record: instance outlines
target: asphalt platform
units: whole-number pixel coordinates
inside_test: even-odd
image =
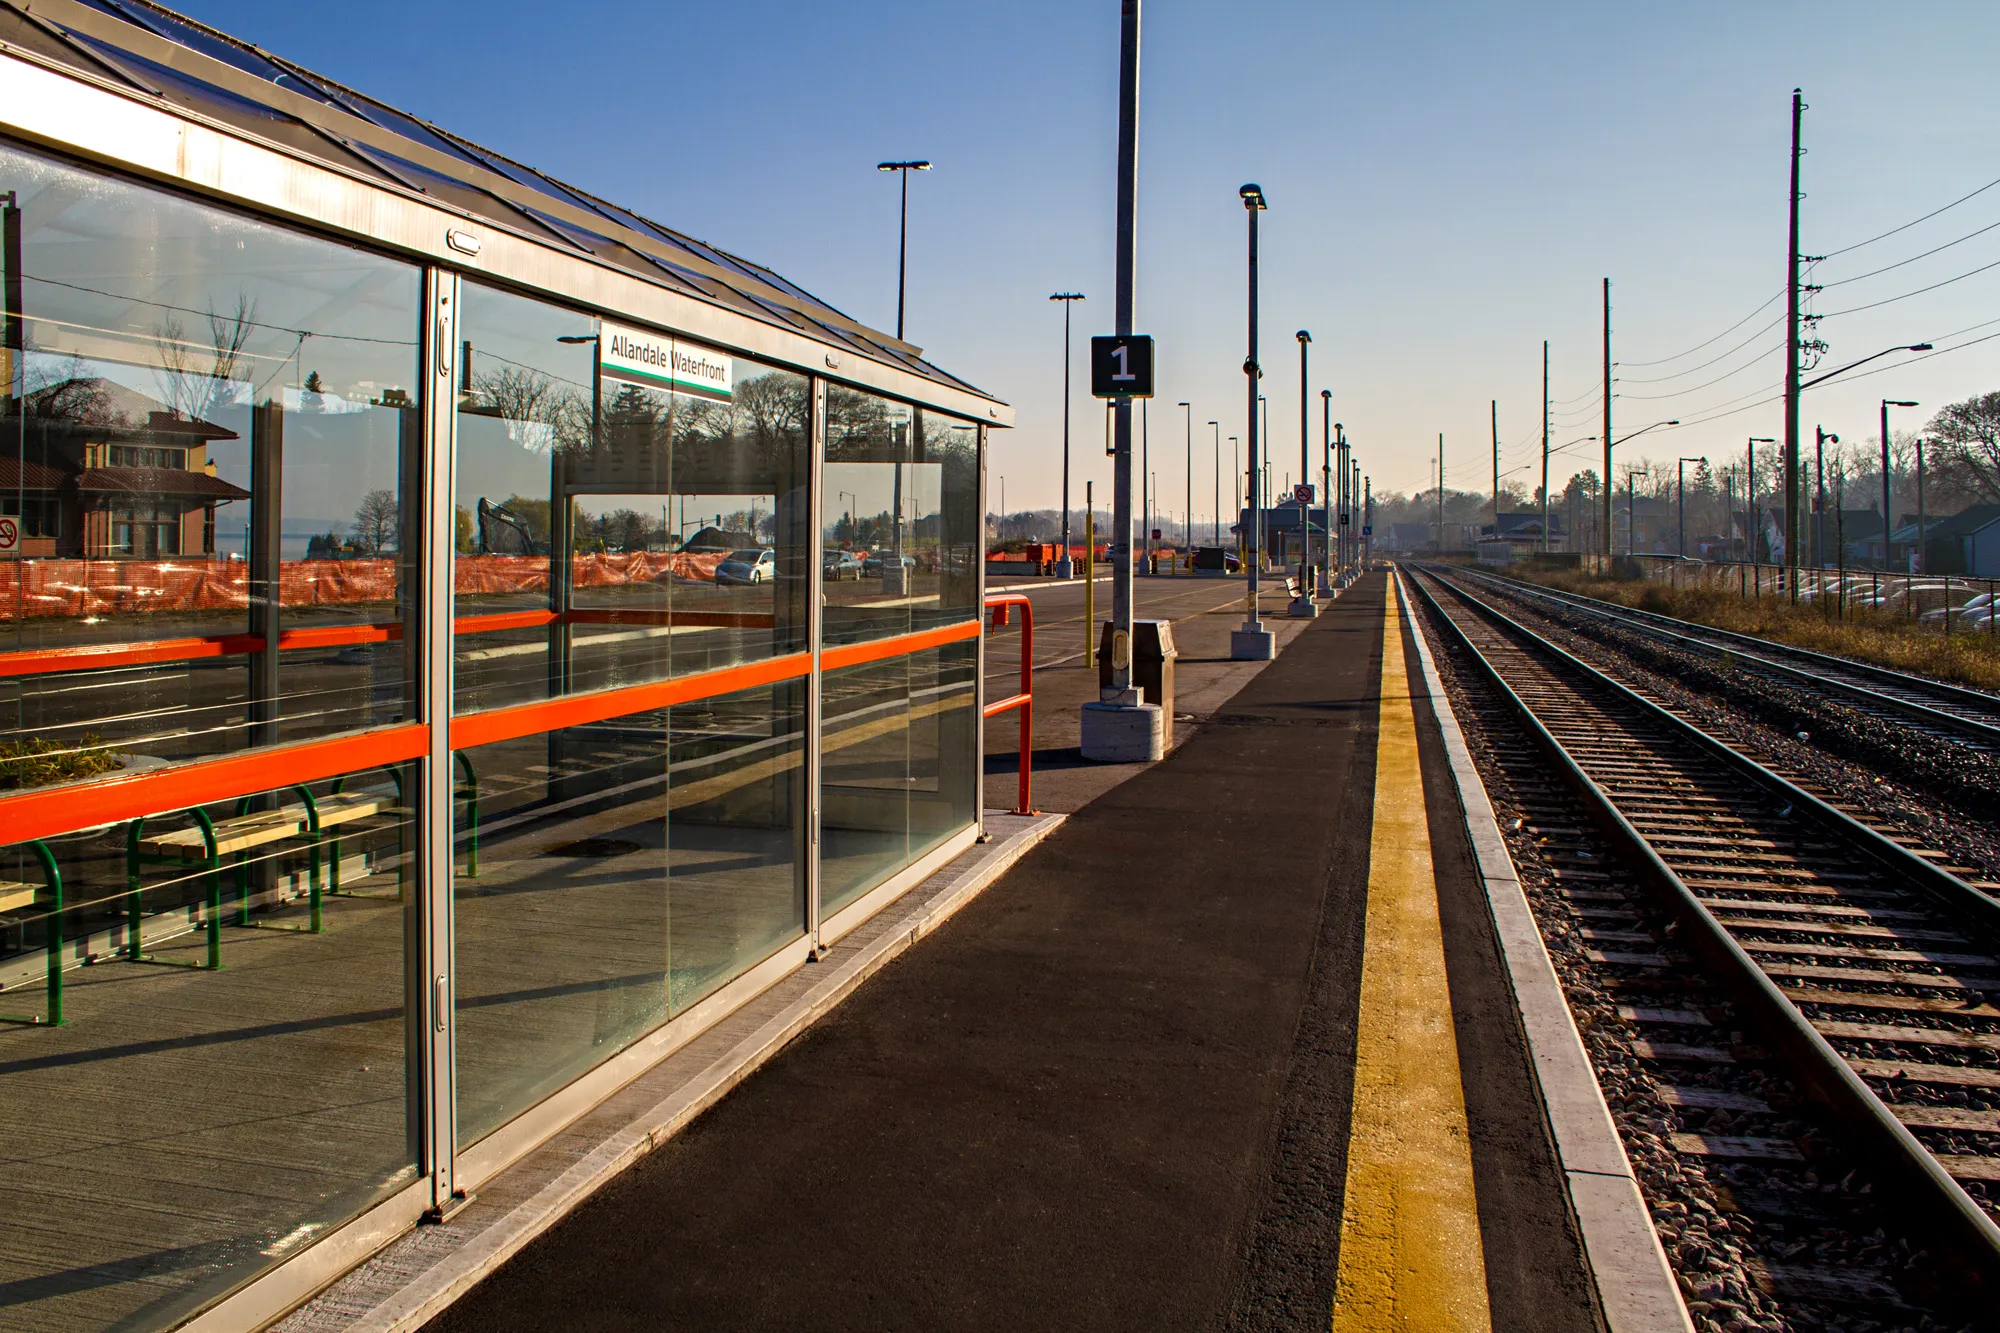
[[[1385,575],[1365,577],[1202,722],[1165,760],[1104,789],[933,936],[908,951],[695,1122],[522,1251],[429,1325],[432,1330],[885,1329],[1323,1329],[1354,1276],[1341,1270],[1343,1219],[1360,1215],[1346,1192],[1361,1125],[1356,1088],[1369,902],[1383,693]],[[1439,737],[1417,683],[1401,694],[1417,736],[1410,782],[1426,811],[1444,979],[1419,1000],[1450,1011],[1441,1038],[1457,1051],[1472,1254],[1456,1264],[1486,1314],[1453,1325],[1561,1332],[1600,1327]],[[1344,1327],[1422,1327],[1407,1314],[1379,1321],[1352,1304]],[[1389,1244],[1420,1248],[1425,1236],[1389,1237]]]

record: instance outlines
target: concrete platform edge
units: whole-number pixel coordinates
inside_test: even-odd
[[[1060,813],[1020,817],[988,811],[986,826],[1008,825],[1005,832],[954,861],[843,938],[821,962],[802,966],[735,1012],[741,1015],[778,990],[790,992],[757,1019],[755,1027],[699,1068],[658,1077],[700,1042],[698,1038],[641,1075],[598,1109],[642,1095],[642,1105],[617,1126],[592,1125],[593,1112],[481,1189],[481,1197],[450,1222],[407,1232],[268,1328],[289,1333],[339,1329],[362,1333],[404,1333],[418,1329],[624,1170],[664,1143],[897,956],[949,919],[1067,819]],[[496,1214],[478,1205],[493,1197],[513,1201]]]
[[[1413,635],[1425,685],[1442,737],[1533,1065],[1539,1091],[1605,1322],[1611,1333],[1691,1333],[1694,1327],[1653,1225],[1491,807],[1443,687],[1427,639],[1417,626]],[[1405,605],[1417,605],[1406,586]]]

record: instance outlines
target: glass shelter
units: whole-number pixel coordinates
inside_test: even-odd
[[[163,9],[128,0],[0,1],[0,1017],[0,1330],[257,1326],[471,1190],[971,844],[978,830],[983,474],[988,431],[1011,424],[1008,408],[780,278]]]

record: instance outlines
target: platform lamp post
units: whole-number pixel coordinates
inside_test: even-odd
[[[1680,557],[1686,559],[1685,502],[1685,482],[1684,471],[1686,462],[1693,461],[1706,465],[1708,460],[1705,456],[1697,458],[1680,457],[1677,462],[1678,524],[1678,548]]]
[[[1815,566],[1823,570],[1826,566],[1825,551],[1825,481],[1824,450],[1828,443],[1839,444],[1839,436],[1824,430],[1823,426],[1816,426],[1815,465],[1815,490],[1814,513],[1815,517],[1814,550]]]
[[[1300,391],[1300,442],[1301,470],[1298,481],[1302,489],[1299,500],[1301,546],[1297,574],[1297,594],[1288,606],[1287,613],[1291,618],[1314,618],[1318,612],[1314,598],[1311,577],[1310,542],[1310,503],[1303,496],[1309,489],[1309,351],[1311,336],[1308,330],[1300,329],[1295,335],[1299,345],[1301,374]]]
[[[1239,523],[1236,527],[1239,561],[1245,553],[1247,533],[1240,525],[1241,516],[1244,505],[1244,491],[1245,481],[1242,465],[1241,436],[1230,436],[1229,441],[1232,445],[1232,467],[1234,490],[1232,503],[1239,513]],[[1221,545],[1219,535],[1219,504],[1217,544]]]
[[[1881,401],[1881,454],[1884,538],[1883,567],[1886,572],[1889,568],[1892,555],[1891,536],[1893,529],[1893,518],[1891,488],[1892,479],[1888,411],[1890,407],[1914,407],[1920,405],[1914,400],[1885,400]]]
[[[1336,529],[1334,494],[1332,427],[1330,412],[1332,395],[1330,389],[1322,389],[1323,419],[1322,512],[1325,531],[1319,580],[1319,589],[1322,596],[1332,597],[1332,585]]]
[[[1075,575],[1071,555],[1070,500],[1070,417],[1072,345],[1071,340],[1071,310],[1074,303],[1086,299],[1081,292],[1059,292],[1051,295],[1050,300],[1062,303],[1064,311],[1064,352],[1063,399],[1061,515],[1061,552],[1056,565],[1056,577],[1068,580]]]
[[[1181,529],[1184,534],[1180,540],[1180,561],[1189,562],[1188,547],[1194,545],[1194,405],[1189,402],[1181,402],[1175,406],[1182,406],[1188,413],[1188,506],[1179,512],[1188,516],[1188,526]],[[1177,575],[1181,568],[1175,569]]]
[[[905,325],[905,303],[907,268],[907,212],[909,171],[928,171],[932,165],[928,160],[878,162],[878,172],[899,172],[901,179],[901,217],[899,243],[899,275],[896,335],[899,341],[903,340]]]
[[[1756,443],[1778,443],[1774,437],[1748,437],[1746,448],[1746,504],[1748,508],[1749,524],[1747,560],[1754,567],[1758,562],[1758,538],[1761,528],[1761,519],[1757,502],[1754,457],[1754,447]]]
[[[1207,423],[1214,429],[1214,492],[1212,504],[1212,539],[1217,548],[1221,546],[1219,531],[1220,505],[1220,446],[1219,421],[1211,420]]]

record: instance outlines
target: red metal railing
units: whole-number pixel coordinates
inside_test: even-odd
[[[1024,594],[996,594],[986,597],[985,605],[991,612],[991,628],[999,628],[1008,625],[1010,607],[1018,606],[1022,609],[1020,690],[1017,694],[984,705],[984,717],[991,718],[1011,710],[1019,710],[1019,781],[1017,806],[1013,813],[1020,815],[1033,815],[1031,800],[1032,766],[1032,697],[1033,621],[1032,604]]]

